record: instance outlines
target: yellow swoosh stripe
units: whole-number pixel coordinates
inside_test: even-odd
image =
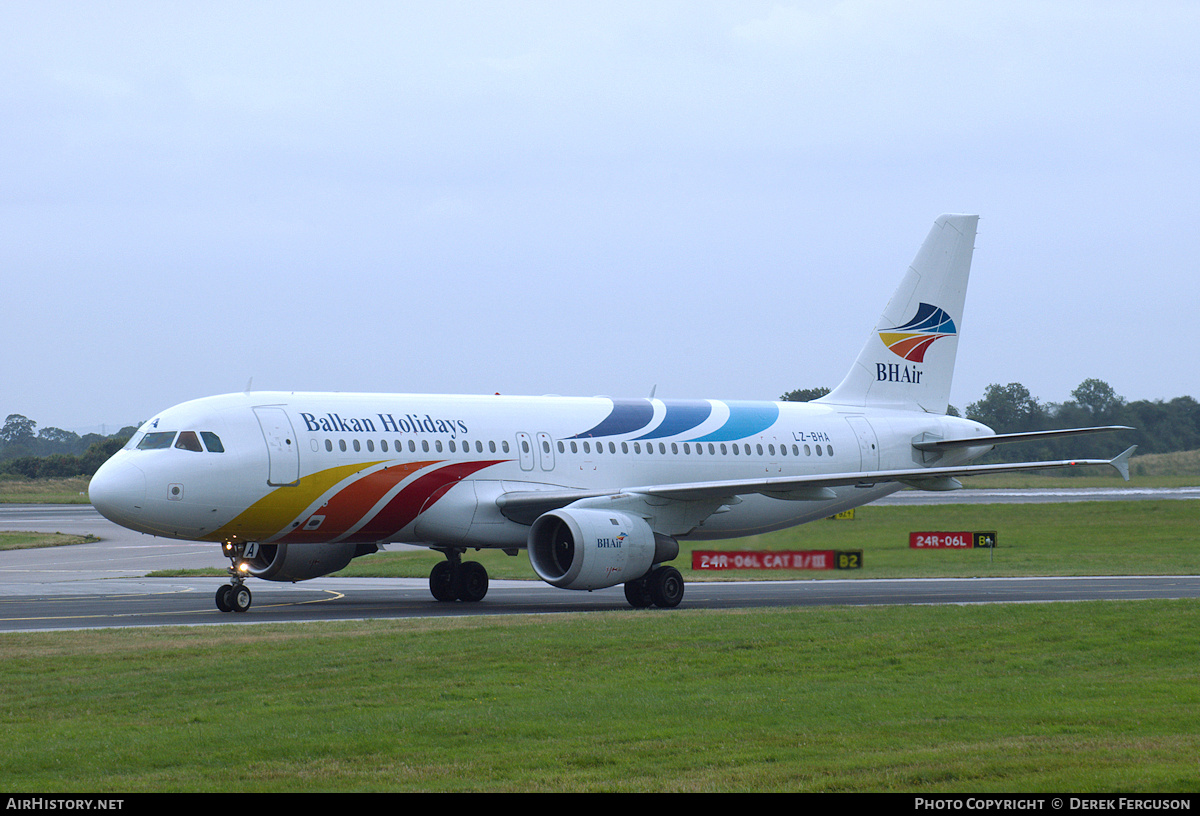
[[[279,487],[256,502],[220,529],[206,536],[204,540],[221,541],[229,539],[255,541],[267,538],[280,531],[318,498],[333,486],[355,472],[376,465],[380,462],[365,462],[335,467],[303,477],[298,485],[290,487]]]

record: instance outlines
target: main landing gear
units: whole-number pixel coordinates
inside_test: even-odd
[[[215,597],[216,607],[223,612],[235,612],[242,613],[248,611],[252,602],[252,593],[245,585],[244,580],[238,568],[241,561],[246,555],[246,545],[227,542],[223,545],[223,552],[231,561],[231,565],[228,569],[232,583],[221,586],[217,591]],[[256,543],[248,546],[257,547]]]
[[[663,608],[673,608],[679,605],[684,595],[684,581],[679,571],[673,567],[663,566],[656,569],[639,579],[625,583],[624,588],[626,599],[635,608],[646,608],[653,605]]]
[[[441,549],[447,560],[439,563],[432,569],[429,580],[431,592],[436,600],[443,602],[459,600],[466,602],[478,602],[486,596],[488,589],[489,575],[481,563],[471,561],[461,562],[462,549]]]

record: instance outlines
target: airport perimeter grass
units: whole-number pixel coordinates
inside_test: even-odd
[[[1195,680],[1200,658],[1200,604],[1190,600],[950,607],[802,608],[771,611],[639,611],[560,615],[0,635],[0,779],[9,791],[647,791],[1194,792],[1200,785],[1200,687]]]
[[[89,504],[87,492],[89,479],[84,477],[43,479],[28,479],[6,474],[0,477],[0,503],[20,503]]]
[[[93,542],[101,540],[91,535],[74,535],[59,533],[46,533],[15,531],[0,531],[0,551],[22,549],[64,546]]]

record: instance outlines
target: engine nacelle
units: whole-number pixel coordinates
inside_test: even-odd
[[[657,536],[643,519],[620,512],[588,508],[564,508],[545,513],[535,520],[529,532],[527,547],[532,568],[542,580],[558,588],[584,590],[606,588],[640,578],[648,572],[653,564],[676,557],[679,544],[667,536]]]
[[[374,544],[365,545],[345,542],[337,543],[284,543],[259,545],[257,556],[243,560],[247,568],[247,574],[265,580],[285,582],[297,582],[330,574],[343,568],[356,556],[368,554],[377,550]]]

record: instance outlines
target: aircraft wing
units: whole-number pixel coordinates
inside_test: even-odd
[[[770,478],[635,486],[620,489],[593,491],[571,489],[509,492],[498,497],[497,503],[504,516],[519,523],[529,524],[541,514],[582,500],[609,496],[628,495],[687,502],[710,502],[754,493],[787,500],[819,501],[837,498],[831,488],[846,486],[872,487],[879,484],[899,482],[923,490],[951,490],[961,487],[958,478],[985,474],[1110,465],[1128,482],[1128,460],[1137,447],[1133,446],[1111,460],[1086,459],[869,471]]]

